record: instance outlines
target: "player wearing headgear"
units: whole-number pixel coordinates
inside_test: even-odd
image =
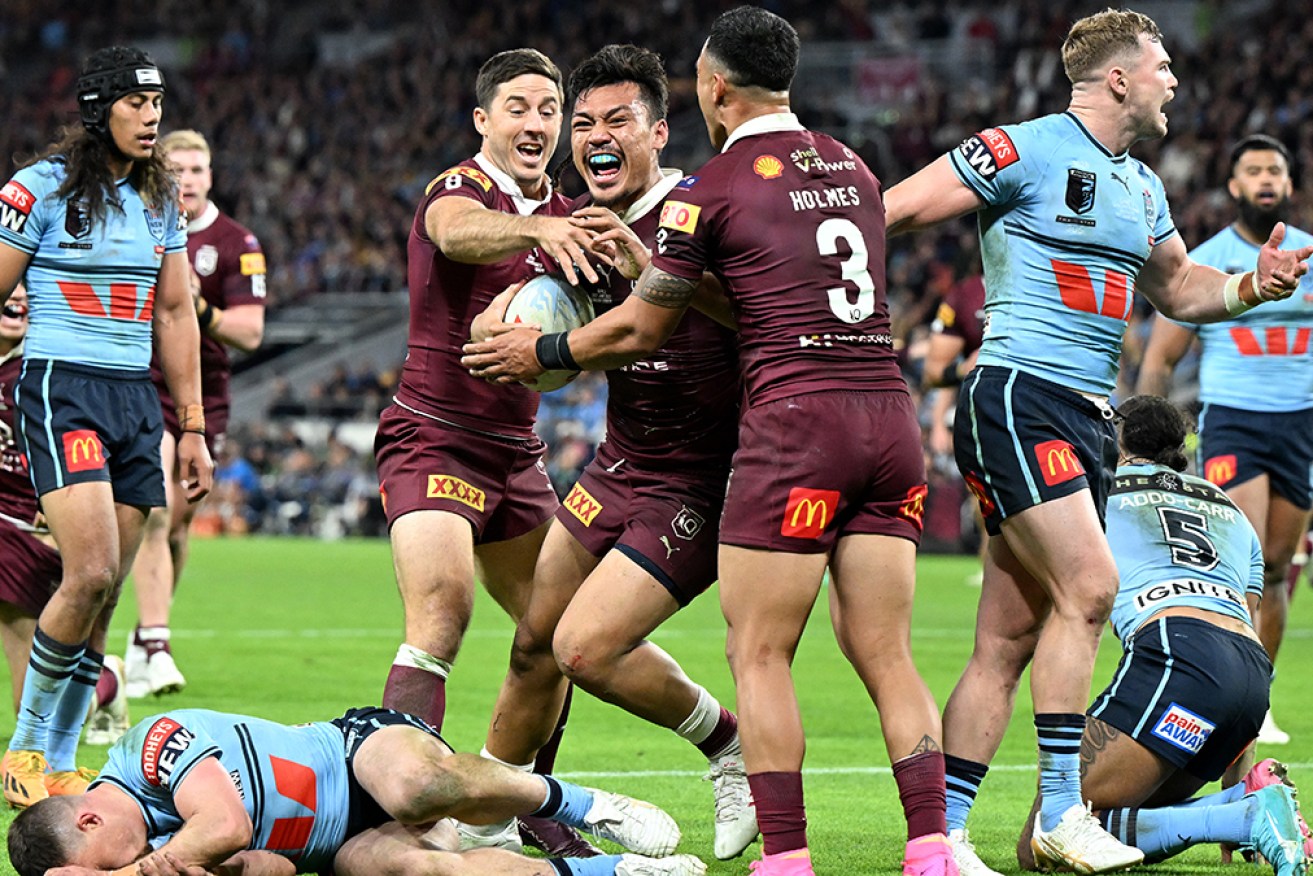
[[[1289,598],[1286,580],[1292,558],[1303,541],[1313,508],[1313,357],[1309,353],[1313,330],[1313,279],[1306,275],[1300,280],[1300,293],[1236,318],[1196,327],[1156,317],[1141,367],[1138,390],[1164,396],[1171,386],[1172,370],[1197,335],[1202,345],[1198,392],[1204,408],[1200,416],[1199,472],[1222,487],[1256,527],[1263,545],[1265,594],[1255,625],[1274,664],[1286,626]],[[1238,209],[1236,221],[1190,252],[1193,260],[1226,271],[1236,272],[1253,263],[1263,241],[1288,213],[1292,188],[1290,156],[1284,144],[1268,135],[1256,134],[1244,138],[1233,148],[1228,190]],[[1258,741],[1284,744],[1290,737],[1276,725],[1269,712]],[[1286,239],[1294,246],[1313,244],[1313,234],[1287,226]]]
[[[205,445],[199,374],[199,333],[189,290],[184,231],[175,182],[156,149],[165,85],[163,74],[143,51],[111,46],[89,56],[77,83],[82,130],[71,130],[0,189],[0,300],[24,278],[32,312],[16,396],[21,443],[42,508],[65,564],[60,586],[38,619],[16,730],[0,767],[7,802],[24,807],[52,793],[76,793],[87,785],[74,764],[77,741],[102,663],[106,632],[119,587],[139,544],[147,511],[165,500],[159,448],[162,426],[159,405],[149,374],[153,334],[184,432],[177,451],[189,499],[199,500],[211,487],[213,466]]]

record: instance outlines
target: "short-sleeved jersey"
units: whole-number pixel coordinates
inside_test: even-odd
[[[1093,137],[1075,115],[1068,112],[975,133],[948,155],[956,176],[985,203],[978,216],[987,293],[986,327],[978,363],[1018,369],[1081,392],[1109,395],[1114,389],[1123,337],[1132,311],[1134,281],[1155,247],[1176,233],[1161,180],[1142,163],[1126,154],[1113,155]]]
[[[1313,356],[1310,351],[1310,340],[1313,335],[1313,276],[1305,274],[1294,293],[1284,300],[1266,303],[1234,319],[1203,325],[1183,325],[1197,332],[1203,344],[1199,376],[1201,402],[1252,411],[1287,412],[1313,408]],[[1191,259],[1231,274],[1254,270],[1260,248],[1244,239],[1231,225],[1190,252]],[[1295,249],[1313,243],[1313,235],[1288,225],[1282,249]]]
[[[810,392],[837,390],[906,390],[893,348],[885,285],[885,229],[880,184],[861,159],[840,141],[803,128],[792,113],[761,116],[737,127],[719,155],[677,185],[663,206],[653,264],[664,272],[695,282],[708,269],[720,279],[738,315],[740,360],[749,406]]]
[[[173,799],[197,764],[209,757],[217,758],[236,786],[254,828],[248,849],[274,852],[295,862],[299,872],[326,872],[347,836],[349,808],[349,785],[342,730],[327,722],[289,726],[249,717],[195,709],[180,709],[147,718],[135,726],[110,748],[108,762],[91,785],[112,784],[135,799],[146,821],[149,843],[158,849],[183,825]]]
[[[0,193],[0,242],[32,256],[23,279],[29,295],[30,326],[25,343],[27,358],[71,362],[105,368],[144,370],[149,367],[152,350],[152,320],[156,285],[164,255],[185,250],[186,235],[178,203],[168,203],[158,210],[148,207],[126,179],[117,184],[118,203],[109,205],[104,222],[94,225],[79,204],[55,195],[66,175],[63,161],[44,160],[18,171]]]
[[[735,333],[690,307],[664,346],[652,355],[630,365],[607,372],[608,392],[606,440],[625,463],[649,469],[686,471],[727,468],[737,443],[738,410],[742,394]],[[681,177],[673,170],[620,217],[650,249],[656,247],[661,203]],[[609,300],[600,305],[599,312],[619,304],[630,295],[635,284],[613,269],[608,276]],[[587,205],[586,195],[577,206]]]
[[[447,258],[427,235],[425,215],[433,201],[448,197],[470,198],[491,210],[520,215],[567,216],[570,200],[553,191],[542,202],[525,198],[512,178],[479,155],[443,172],[430,182],[415,215],[408,243],[408,276],[410,295],[410,325],[407,355],[396,399],[405,406],[472,429],[519,438],[531,438],[539,394],[519,385],[494,385],[472,377],[459,363],[462,345],[469,341],[471,323],[497,295],[510,285],[553,270],[555,266],[537,246],[489,265],[464,264]]]
[[[0,360],[0,513],[16,524],[30,524],[35,520],[38,505],[26,458],[16,444],[17,429],[14,390],[21,372],[22,344]]]
[[[931,327],[933,333],[962,339],[964,346],[961,355],[967,357],[980,348],[983,338],[985,307],[985,287],[982,275],[971,275],[955,284],[941,302]]]
[[[1120,584],[1110,620],[1122,644],[1152,615],[1167,607],[1186,606],[1208,610],[1252,623],[1245,598],[1247,594],[1263,595],[1263,559],[1258,537],[1246,517],[1220,489],[1204,480],[1157,465],[1130,465],[1119,467],[1107,508],[1107,534],[1118,568]]]
[[[187,251],[192,268],[200,279],[201,295],[210,304],[221,309],[244,305],[266,305],[266,258],[255,235],[210,203],[198,218],[188,224]],[[231,364],[227,346],[203,332],[201,338],[201,378],[202,400],[207,409],[228,404]],[[161,394],[162,403],[169,408],[174,407],[157,356],[152,361],[152,378]]]

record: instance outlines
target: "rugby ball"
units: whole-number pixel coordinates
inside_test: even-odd
[[[504,322],[539,326],[544,334],[568,331],[585,325],[594,318],[594,309],[587,284],[583,282],[578,286],[571,285],[561,274],[544,274],[529,280],[513,297],[505,313]],[[575,379],[579,372],[570,370],[554,370],[545,372],[532,381],[525,381],[523,385],[537,392],[548,392],[559,388]]]

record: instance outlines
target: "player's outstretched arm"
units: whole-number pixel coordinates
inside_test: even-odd
[[[921,230],[980,209],[984,202],[956,176],[945,154],[910,177],[889,189],[884,195],[887,237],[892,237],[901,233]]]
[[[1308,270],[1308,260],[1313,254],[1313,246],[1290,251],[1279,249],[1285,234],[1285,223],[1277,223],[1267,241],[1260,250],[1255,270],[1236,275],[1230,275],[1191,260],[1179,235],[1174,235],[1156,247],[1136,280],[1136,289],[1145,295],[1161,313],[1179,321],[1205,323],[1232,318],[1264,302],[1287,298],[1297,287],[1299,280]]]
[[[466,264],[490,264],[538,246],[556,261],[572,284],[578,284],[577,273],[581,273],[590,282],[596,283],[601,280],[588,258],[595,235],[587,229],[575,226],[567,217],[523,216],[490,209],[468,198],[446,197],[434,201],[425,212],[425,227],[430,239],[449,259]]]
[[[1171,321],[1161,315],[1156,315],[1153,319],[1150,337],[1143,356],[1135,389],[1136,393],[1166,397],[1171,389],[1174,367],[1188,350],[1194,338],[1194,332]]]
[[[157,285],[153,320],[156,347],[169,391],[178,406],[183,435],[178,444],[178,461],[181,478],[186,487],[189,501],[198,501],[208,493],[213,484],[213,463],[204,442],[203,415],[200,384],[199,329],[188,281],[190,269],[186,252],[177,252],[164,255]]]
[[[245,850],[234,855],[218,865],[208,868],[186,864],[170,853],[152,857],[140,863],[140,876],[296,876],[296,866],[291,860],[275,853],[259,850]]]

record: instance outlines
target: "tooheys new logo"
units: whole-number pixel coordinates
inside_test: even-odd
[[[148,783],[155,786],[168,786],[173,772],[181,756],[195,739],[195,735],[175,721],[167,717],[162,717],[155,722],[148,731],[142,750],[141,761],[143,774]]]
[[[35,201],[33,194],[19,183],[11,180],[0,191],[0,225],[15,233],[22,233]]]
[[[959,151],[966,162],[982,179],[991,180],[1000,171],[1019,160],[1019,156],[1012,142],[1006,133],[996,128],[988,128],[967,138],[959,147]]]

